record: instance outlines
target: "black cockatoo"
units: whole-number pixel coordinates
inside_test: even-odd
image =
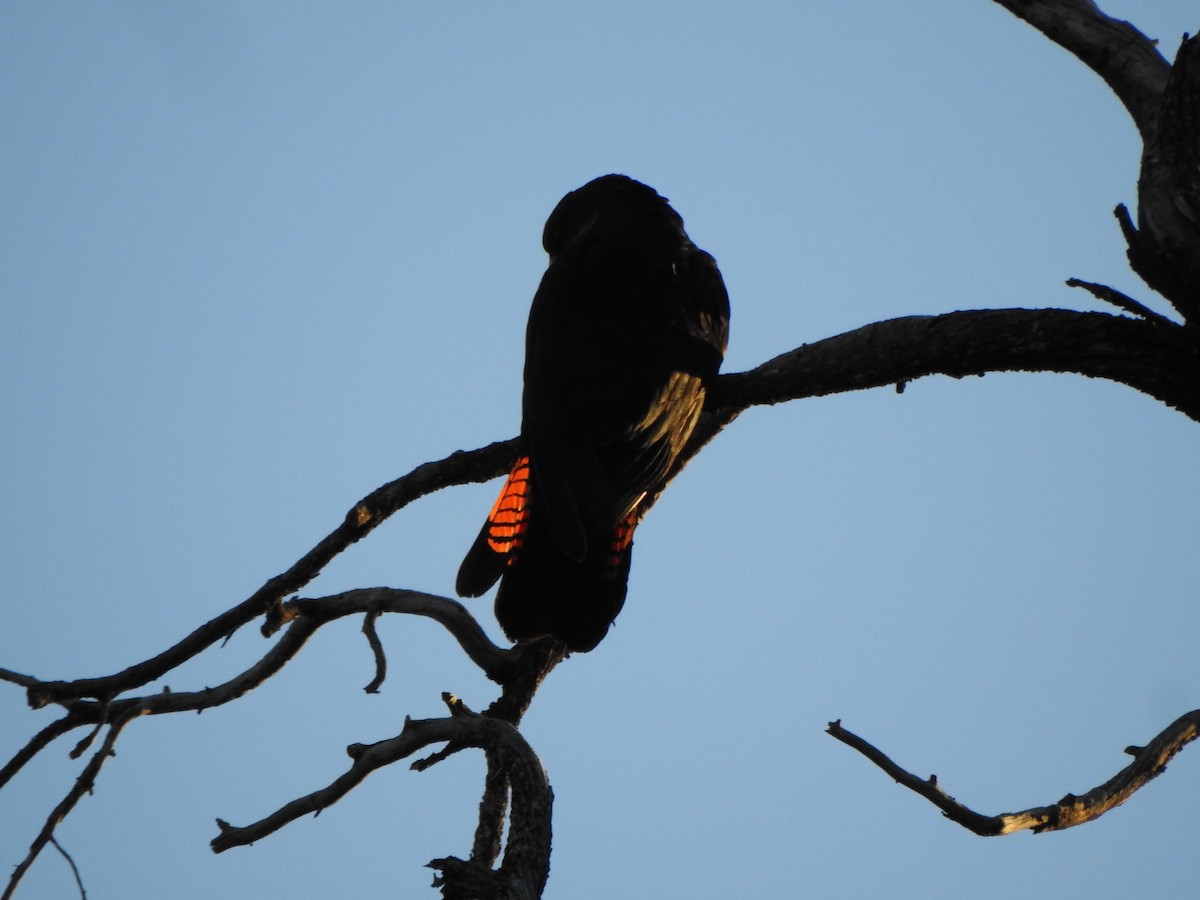
[[[717,373],[727,344],[729,301],[714,258],[691,243],[679,215],[655,190],[624,175],[605,175],[564,196],[548,218],[542,240],[551,260],[533,300],[527,327],[521,435],[524,447],[481,531],[460,567],[456,587],[461,596],[480,596],[500,578],[495,615],[509,638],[520,642],[551,634],[575,651],[589,651],[602,640],[624,603],[635,528],[649,505],[674,474],[680,454],[699,419],[707,384]]]

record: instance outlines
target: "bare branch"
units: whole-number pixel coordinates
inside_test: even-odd
[[[906,382],[934,373],[960,376],[1003,370],[1067,371],[1124,382],[1200,420],[1200,399],[1197,395],[1197,364],[1189,345],[1175,333],[1121,317],[1063,310],[966,310],[939,316],[908,317],[870,325],[784,354],[749,372],[721,376],[712,387],[705,420],[697,430],[692,453],[748,406]],[[159,677],[235,631],[269,606],[281,611],[271,621],[280,623],[302,607],[280,605],[282,597],[306,583],[334,556],[412,500],[446,486],[483,480],[503,474],[519,446],[514,439],[428,463],[373,492],[351,510],[344,523],[285,573],[270,580],[251,597],[207,623],[163,653],[111,676],[30,684],[28,677],[5,672],[1,676],[27,685],[31,705],[66,704],[84,697],[111,697]],[[442,619],[466,649],[476,648],[475,662],[494,675],[495,655],[475,634],[458,627],[461,617],[450,611]]]
[[[1102,314],[1054,310],[984,310],[890,320],[796,349],[749,372],[723,376],[711,387],[711,402],[688,453],[693,453],[748,406],[897,383],[932,373],[960,376],[999,370],[1073,371],[1128,383],[1200,419],[1196,358],[1178,326]],[[44,684],[14,673],[3,673],[8,680],[27,686],[31,698],[68,704],[69,717],[41,734],[3,770],[7,778],[55,736],[78,724],[120,721],[129,713],[152,714],[209,708],[234,700],[276,673],[321,625],[346,615],[397,612],[428,616],[443,624],[480,668],[503,687],[501,696],[488,708],[486,718],[518,724],[542,680],[565,656],[565,647],[549,639],[505,650],[494,645],[462,604],[444,597],[388,588],[362,589],[320,599],[302,599],[280,606],[276,621],[291,621],[288,628],[258,662],[217,688],[113,700],[135,678],[180,664],[262,609],[256,600],[268,588],[206,625],[162,655],[109,678]],[[420,494],[453,483],[503,474],[517,443],[504,442],[422,466],[375,492],[351,512],[357,530],[329,537],[288,573],[309,571],[315,558],[347,544]],[[496,842],[504,804],[504,784],[512,772],[506,767],[493,770],[481,810],[474,863],[483,862]],[[271,827],[335,799],[356,784],[364,767],[359,764],[328,789],[283,809],[271,819]],[[453,741],[439,756],[475,744]],[[267,582],[273,592],[290,580],[288,575]],[[79,696],[99,696],[100,702],[81,700]]]
[[[897,782],[924,797],[942,810],[946,817],[980,836],[1005,835],[1028,829],[1035,833],[1065,829],[1091,821],[1118,806],[1149,781],[1164,771],[1168,762],[1187,744],[1200,735],[1200,709],[1183,715],[1160,733],[1145,747],[1130,747],[1125,750],[1135,757],[1134,761],[1106,783],[1080,796],[1068,794],[1054,804],[991,816],[978,813],[961,804],[942,789],[935,776],[923,779],[905,770],[868,742],[843,728],[839,720],[828,724],[828,733],[863,754]]]
[[[1130,265],[1151,286],[1168,299],[1188,321],[1200,316],[1200,37],[1182,41],[1163,92],[1154,137],[1145,141],[1138,184],[1138,230],[1134,235],[1125,227]]]
[[[96,752],[85,767],[70,791],[49,815],[43,827],[31,845],[29,853],[15,869],[0,900],[11,900],[23,876],[47,844],[52,840],[56,827],[74,807],[82,796],[92,790],[100,770],[109,757],[114,755],[113,748],[123,728],[137,716],[144,714],[144,710],[133,707],[112,722],[102,746]]]
[[[213,619],[161,654],[109,676],[68,681],[46,681],[0,668],[0,679],[25,686],[33,709],[52,703],[67,705],[86,697],[108,698],[156,679],[218,642],[264,611],[267,598],[277,605],[283,595],[303,586],[337,553],[359,539],[399,509],[421,496],[451,485],[486,480],[505,473],[518,446],[516,438],[471,451],[458,451],[443,459],[421,465],[407,475],[381,487],[356,504],[341,525],[285,573],[270,580],[250,598]],[[384,611],[411,612],[440,620],[491,678],[501,680],[507,668],[505,652],[491,643],[464,607],[456,601],[416,592],[380,588],[374,590],[388,592],[387,599],[351,591],[321,611],[322,622],[356,611],[368,611],[369,601]],[[317,601],[304,601],[290,605],[291,612],[278,615],[275,622],[285,621]],[[80,722],[100,722],[93,703],[79,705],[85,713]],[[298,649],[294,642],[268,653],[261,663],[268,665],[289,647]]]
[[[484,788],[479,807],[479,820],[471,851],[471,862],[491,868],[500,852],[503,827],[507,814],[509,783],[508,776],[499,755],[488,747],[485,751],[487,765]]]
[[[10,670],[4,668],[0,668],[0,681],[4,681],[19,685],[28,688],[41,683],[37,678]]]
[[[1100,75],[1125,106],[1145,142],[1154,135],[1158,117],[1159,98],[1166,83],[1170,66],[1156,48],[1156,43],[1128,22],[1111,18],[1103,13],[1092,0],[995,0],[1002,6],[1040,31],[1051,40],[1063,47]]]
[[[1119,206],[1131,266],[1147,284],[1164,296],[1187,321],[1200,314],[1200,207],[1200,99],[1200,40],[1184,38],[1171,65],[1157,51],[1155,43],[1130,24],[1107,16],[1090,0],[995,0],[1075,55],[1104,79],[1132,116],[1142,139],[1143,149],[1138,185],[1138,226],[1136,230]]]
[[[73,858],[68,851],[65,850],[55,837],[50,837],[50,844],[62,855],[68,864],[72,872],[81,896],[82,900],[86,900],[86,891],[83,884],[81,874]]]
[[[214,851],[219,853],[236,846],[248,845],[306,814],[317,813],[338,801],[375,770],[391,764],[435,743],[447,742],[466,747],[481,747],[498,756],[512,784],[512,805],[510,839],[497,879],[535,887],[530,896],[538,896],[549,872],[551,792],[545,773],[534,751],[514,727],[496,718],[471,712],[456,698],[448,694],[442,695],[452,713],[447,719],[407,720],[400,736],[370,745],[353,745],[347,749],[353,760],[350,769],[326,787],[292,801],[260,821],[238,828],[218,819],[220,834],[211,842]],[[446,876],[455,864],[440,860],[435,867],[446,869]],[[479,875],[478,866],[470,865],[474,875]]]
[[[1200,364],[1182,326],[1163,328],[1156,324],[1108,314],[1057,309],[966,310],[934,316],[910,316],[877,323],[789,351],[747,372],[722,376],[715,386],[710,406],[715,412],[908,382],[934,373],[960,377],[1002,371],[1044,371],[1069,372],[1121,382],[1159,399],[1200,422]]]
[[[1084,289],[1101,301],[1117,307],[1137,317],[1171,326],[1178,324],[1152,310],[1133,298],[1109,286],[1085,281],[1075,278],[1070,278],[1065,282],[1067,286]]]
[[[49,703],[65,704],[80,698],[110,696],[134,689],[157,679],[263,613],[273,612],[263,630],[272,634],[285,620],[280,610],[283,598],[307,585],[337,554],[362,538],[397,511],[418,498],[448,486],[489,480],[505,472],[517,453],[517,438],[469,451],[457,451],[444,459],[420,465],[408,474],[373,491],[346,514],[343,522],[283,574],[270,579],[246,600],[204,625],[164,652],[111,676],[68,681],[40,682],[29,690],[29,704],[37,709]]]
[[[43,728],[0,769],[0,789],[32,759],[43,749],[58,737],[87,722],[69,713],[68,714]]]
[[[299,598],[288,605],[306,617],[321,623],[357,613],[400,613],[428,617],[442,624],[458,642],[468,656],[493,681],[501,682],[513,671],[516,664],[513,652],[495,645],[463,604],[453,599],[411,590],[376,587],[356,589],[318,599]]]

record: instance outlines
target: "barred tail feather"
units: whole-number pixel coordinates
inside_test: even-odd
[[[460,566],[456,582],[456,592],[463,597],[478,597],[491,588],[520,550],[527,532],[531,505],[529,457],[523,456],[516,461],[499,495],[480,532]]]

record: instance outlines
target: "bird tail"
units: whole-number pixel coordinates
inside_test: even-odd
[[[496,615],[506,635],[514,641],[526,641],[552,634],[577,653],[591,650],[602,640],[624,604],[631,562],[633,534],[641,515],[636,509],[619,522],[605,538],[590,541],[587,554],[581,563],[566,556],[549,535],[543,535],[535,526],[528,533],[519,557],[505,572],[496,599]]]
[[[536,502],[528,455],[517,459],[488,517],[462,563],[455,582],[458,595],[478,598],[503,576],[495,603],[496,616],[506,635],[513,641],[527,641],[552,634],[577,653],[591,650],[601,641],[624,604],[631,562],[633,534],[642,515],[639,507],[626,514],[610,531],[589,538],[582,561],[571,558],[558,544],[544,516],[532,515]]]
[[[531,503],[529,456],[521,456],[515,463],[500,493],[480,532],[460,566],[456,581],[456,592],[463,597],[479,597],[491,587],[515,558],[523,543],[528,527]]]

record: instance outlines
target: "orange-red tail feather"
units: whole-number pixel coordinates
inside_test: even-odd
[[[502,574],[506,566],[512,563],[523,544],[527,533],[531,506],[530,464],[528,456],[522,456],[516,461],[495,503],[474,543],[464,559],[457,576],[456,589],[460,596],[471,597],[480,596],[488,590]]]

